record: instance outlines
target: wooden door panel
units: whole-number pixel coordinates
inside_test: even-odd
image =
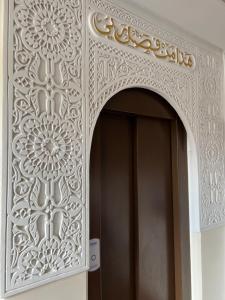
[[[137,89],[133,88],[131,89],[124,90],[117,94],[106,104],[105,109],[110,110],[116,112],[120,112],[127,113],[139,116],[146,116],[163,119],[173,119],[177,118],[177,114],[171,107],[168,102],[164,100],[161,96],[153,92],[148,91],[143,89]]]
[[[101,298],[97,298],[99,294],[95,289],[91,281],[89,292],[91,299],[124,300],[133,300],[133,261],[131,222],[132,207],[130,201],[132,193],[132,125],[128,117],[118,116],[110,114],[103,114],[97,128],[97,139],[94,140],[92,157],[96,162],[92,163],[91,172],[91,176],[96,176],[100,177],[100,187],[91,187],[92,199],[91,208],[98,213],[94,218],[98,218],[98,222],[91,219],[91,225],[99,227],[91,232],[91,238],[99,237],[101,241],[101,271],[91,274],[89,279],[101,286]],[[94,180],[95,184],[99,185],[99,180],[95,178]]]
[[[144,300],[174,300],[174,266],[173,247],[174,243],[173,238],[173,207],[171,185],[171,153],[170,130],[170,122],[163,120],[147,118],[137,118],[137,141],[136,145],[137,153],[137,192],[138,214],[138,259],[137,263],[138,279],[138,295],[137,299]]]
[[[102,224],[101,229],[101,248],[102,252],[101,256],[102,270],[101,278],[102,280],[102,299],[113,300],[117,299],[126,300],[132,300],[133,291],[132,290],[132,258],[130,217],[131,213],[130,198],[132,194],[131,186],[132,158],[132,136],[131,125],[127,117],[121,117],[109,114],[102,117],[101,139],[102,169],[102,183],[101,220]]]

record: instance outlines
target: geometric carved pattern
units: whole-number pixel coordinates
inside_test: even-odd
[[[8,107],[8,181],[6,225],[5,239],[6,247],[4,266],[2,270],[1,280],[4,284],[4,295],[9,295],[87,269],[87,246],[88,238],[86,229],[88,225],[87,215],[88,179],[86,176],[86,167],[89,163],[86,155],[90,149],[92,132],[98,116],[103,106],[112,95],[125,88],[140,87],[151,89],[159,93],[176,109],[195,141],[198,158],[201,228],[208,228],[225,222],[225,211],[224,128],[222,96],[222,54],[215,48],[200,45],[189,38],[181,37],[151,22],[141,19],[129,12],[103,0],[89,0],[88,15],[85,14],[85,0],[14,0],[14,4],[10,8],[10,17],[8,53],[9,62],[8,67],[9,88]],[[126,24],[134,29],[165,41],[170,45],[174,45],[185,53],[192,53],[196,63],[195,68],[185,68],[165,60],[159,60],[136,49],[92,34],[94,29],[90,27],[90,15],[97,12],[114,17],[121,24]]]
[[[12,292],[39,281],[53,277],[62,273],[75,272],[80,268],[85,266],[83,227],[85,208],[82,189],[84,173],[83,132],[84,132],[82,106],[83,99],[82,82],[82,3],[78,0],[16,0],[14,8],[13,30],[14,34],[13,46],[13,68],[10,79],[12,92],[11,104],[12,108],[9,124],[9,146],[13,146],[9,157],[11,167],[9,171],[9,190],[8,207],[7,258],[6,265],[7,269],[6,292]]]
[[[117,92],[122,89],[138,86],[144,86],[144,87],[160,91],[161,94],[164,94],[167,99],[176,100],[176,104],[185,115],[194,134],[197,134],[194,127],[196,122],[195,121],[197,105],[196,94],[197,96],[196,85],[193,75],[180,69],[172,69],[168,66],[164,64],[160,64],[148,58],[139,56],[104,44],[91,38],[90,41],[90,72],[90,80],[89,115],[89,122],[90,132],[91,132],[96,121],[99,113],[105,104],[107,100],[111,98]]]
[[[225,220],[225,188],[224,181],[225,177],[224,162],[224,155],[225,151],[224,146],[224,128],[222,94],[223,89],[222,84],[222,63],[220,66],[213,57],[208,57],[207,60],[202,59],[203,53],[201,53],[199,61],[201,64],[199,75],[199,99],[199,107],[200,109],[199,114],[200,118],[199,131],[199,150],[200,154],[199,165],[200,180],[200,196],[201,194],[200,210],[202,227],[210,228],[213,225],[223,224]],[[205,53],[205,57],[207,57],[207,53]]]

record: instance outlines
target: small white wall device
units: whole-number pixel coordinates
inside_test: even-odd
[[[89,272],[92,272],[98,270],[100,267],[100,240],[98,239],[92,239],[90,240],[89,249],[90,253],[89,258],[90,256],[89,263]]]

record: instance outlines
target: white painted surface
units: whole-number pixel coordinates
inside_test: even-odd
[[[199,276],[193,278],[193,300],[201,300],[201,285],[203,286],[203,300],[224,300],[225,298],[224,286],[225,278],[225,227],[221,227],[219,228],[208,231],[202,233],[202,239],[200,234],[194,234],[191,236],[192,256],[192,268],[195,274],[199,274]],[[9,298],[15,300],[38,300],[36,299],[57,300],[65,299],[72,300],[87,300],[87,282],[86,273],[82,273],[82,274],[58,281]],[[1,69],[3,64],[2,53],[0,48],[0,97],[1,101],[5,101],[2,94],[2,88],[3,82]],[[202,284],[201,281],[201,261],[202,263],[203,276]],[[1,37],[2,29],[0,26],[0,39],[2,43]],[[2,122],[2,111],[0,111],[1,117]],[[4,4],[2,0],[0,4]],[[0,133],[0,140],[1,138],[1,133],[3,129]],[[168,5],[168,2],[163,4]],[[201,259],[201,252],[202,254],[202,261]],[[202,243],[202,249],[201,246],[201,241]]]
[[[201,233],[197,232],[195,233],[191,233],[190,237],[191,255],[191,275],[192,295],[192,300],[203,300],[202,295],[202,270],[201,251]]]
[[[90,240],[89,249],[89,272],[93,272],[99,269],[100,267],[100,239],[92,239]]]
[[[6,52],[6,47],[3,47],[7,42],[6,38],[8,33],[4,30],[7,19],[6,1],[0,1],[0,216],[2,217],[5,213],[5,207],[4,203],[6,190],[6,176],[5,171],[7,166],[5,160],[4,162],[3,154],[7,149],[6,143],[4,139],[6,135],[6,129],[4,126],[5,119],[7,114],[5,110],[6,105],[2,105],[7,101],[6,91],[7,83],[7,77],[6,66],[7,62],[5,58]],[[4,231],[5,227],[2,223],[0,226],[0,245],[5,245],[4,238]],[[1,258],[3,257],[5,250],[3,246],[0,249],[0,258],[2,262],[0,264],[0,272],[4,267],[4,262]],[[2,290],[4,286],[4,279],[0,279],[0,290]]]
[[[26,292],[10,297],[10,300],[87,300],[87,291],[86,289],[87,285],[86,280],[87,282],[87,277],[85,271],[84,273],[60,280],[41,287],[36,288]]]
[[[225,3],[221,0],[166,0],[114,0],[113,2],[121,3],[125,3],[130,6],[133,6],[143,14],[148,16],[148,12],[152,12],[164,19],[176,24],[181,28],[199,37],[204,39],[213,44],[225,50],[225,37],[224,33],[225,27]]]
[[[203,300],[225,300],[225,226],[208,231],[202,232],[202,272],[203,276],[202,280],[203,288]]]
[[[190,135],[187,141],[187,145],[188,167],[188,174],[192,174],[192,176],[188,175],[188,179],[189,183],[188,187],[189,199],[189,219],[190,231],[191,233],[200,232],[200,217],[199,196],[199,192],[198,171],[198,166],[196,148],[194,142],[190,139]]]

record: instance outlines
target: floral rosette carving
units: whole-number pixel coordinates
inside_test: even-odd
[[[18,27],[22,29],[21,35],[23,40],[24,45],[28,50],[40,53],[44,58],[57,60],[61,58],[68,60],[72,60],[75,56],[77,47],[79,47],[81,43],[81,33],[77,25],[80,21],[73,11],[69,1],[67,1],[68,5],[65,5],[65,1],[45,0],[22,0],[23,5],[19,5],[15,10],[15,21]]]
[[[37,278],[44,275],[48,273],[53,273],[62,270],[67,267],[70,267],[76,264],[79,259],[75,253],[75,248],[76,246],[72,240],[68,240],[60,242],[57,238],[53,238],[49,240],[43,240],[38,248],[34,247],[28,248],[20,257],[18,263],[20,271],[13,276],[13,281],[15,285],[21,283],[26,280]]]
[[[14,139],[13,146],[14,154],[21,160],[20,167],[24,176],[34,176],[40,178],[41,181],[55,180],[60,176],[68,176],[73,174],[74,170],[74,164],[80,159],[81,153],[81,147],[77,138],[77,133],[72,122],[68,121],[62,121],[55,115],[42,114],[40,118],[36,118],[26,117],[21,124],[21,134]]]
[[[83,116],[82,69],[82,14],[83,10],[81,0],[15,0],[13,18],[13,45],[12,50],[13,62],[9,80],[12,85],[12,115],[9,119],[10,136],[9,147],[11,154],[10,196],[7,215],[8,223],[6,288],[6,292],[14,291],[18,288],[28,288],[30,284],[70,271],[76,272],[76,268],[84,267],[83,215],[85,211],[85,205],[82,192],[83,184],[83,124],[82,120]]]

